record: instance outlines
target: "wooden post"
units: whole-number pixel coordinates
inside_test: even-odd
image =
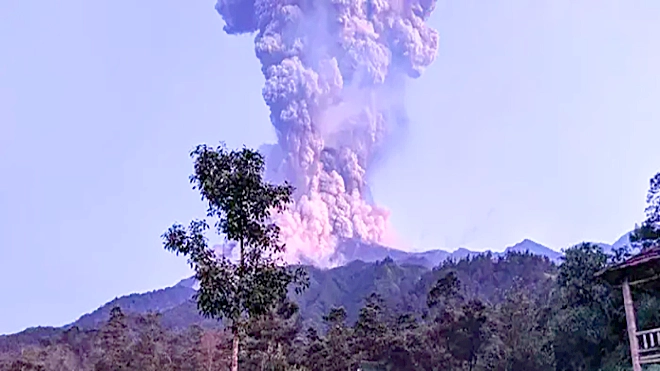
[[[633,367],[633,371],[642,371],[639,356],[639,347],[637,337],[636,321],[632,297],[629,283],[627,277],[623,283],[622,287],[625,311],[631,356]]]

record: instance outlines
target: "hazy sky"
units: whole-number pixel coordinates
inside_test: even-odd
[[[200,142],[255,146],[275,139],[261,95],[262,78],[250,36],[231,37],[224,34],[213,1],[89,0],[34,1],[2,0],[0,8],[0,174],[0,334],[36,325],[64,325],[116,296],[168,286],[189,274],[185,261],[163,250],[159,236],[175,221],[186,223],[205,209],[186,179],[192,170],[188,152]],[[411,124],[406,142],[372,180],[376,200],[392,209],[392,222],[404,240],[417,249],[463,247],[500,250],[527,237],[558,250],[583,240],[612,242],[642,219],[648,180],[660,167],[660,1],[616,1],[471,1],[440,2],[431,21],[442,37],[438,59],[422,78],[410,83],[407,98]]]

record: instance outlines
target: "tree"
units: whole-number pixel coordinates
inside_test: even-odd
[[[469,371],[473,370],[479,357],[490,341],[490,322],[487,311],[487,307],[479,299],[473,299],[466,303],[462,307],[462,312],[454,326],[454,330],[452,333],[452,343],[449,351],[458,359],[466,362],[468,366]]]
[[[644,249],[656,244],[660,239],[660,230],[659,226],[660,222],[660,173],[657,173],[654,177],[650,179],[650,184],[646,199],[647,207],[645,210],[646,214],[646,219],[639,228],[637,226],[629,238],[631,243]]]
[[[293,189],[289,184],[275,185],[263,181],[264,159],[260,153],[246,148],[230,151],[222,144],[215,149],[201,144],[190,154],[194,161],[194,173],[190,178],[193,188],[200,192],[202,200],[208,202],[207,217],[216,219],[215,228],[217,234],[224,237],[227,243],[236,243],[239,249],[238,262],[223,255],[218,257],[209,247],[204,233],[209,227],[205,219],[193,220],[187,229],[178,224],[173,225],[163,236],[165,249],[186,256],[201,286],[195,297],[200,313],[208,318],[228,320],[233,335],[232,358],[232,371],[238,370],[239,338],[243,322],[249,318],[264,315],[285,296],[290,285],[294,284],[298,292],[307,286],[306,274],[301,268],[290,269],[282,264],[281,255],[286,247],[280,242],[279,228],[273,221],[274,213],[280,212],[290,203]]]
[[[142,371],[166,371],[172,368],[171,356],[167,352],[166,344],[168,339],[165,332],[160,323],[160,314],[154,313],[149,313],[144,316],[138,317],[139,334],[134,349],[134,361],[137,365],[137,368]]]
[[[523,284],[517,284],[506,292],[504,301],[499,305],[498,312],[499,319],[498,324],[498,333],[504,346],[504,369],[508,371],[519,371],[526,370],[549,371],[554,370],[554,355],[551,340],[551,335],[544,319],[544,308],[542,303],[533,299],[533,295]]]
[[[608,258],[600,246],[589,243],[583,243],[565,250],[564,263],[560,266],[557,281],[557,287],[552,298],[554,315],[552,321],[553,343],[557,371],[568,370],[574,371],[599,369],[606,361],[606,357],[625,339],[625,320],[623,320],[623,306],[620,293],[612,291],[610,286],[594,277],[595,273],[606,267]]]
[[[409,371],[423,369],[415,359],[415,353],[419,353],[419,348],[423,340],[420,336],[415,336],[420,333],[416,317],[411,313],[406,313],[395,315],[380,294],[372,293],[366,300],[361,310],[353,329],[354,343],[353,352],[361,362],[361,369]]]
[[[135,368],[132,361],[132,345],[130,337],[128,321],[125,314],[122,311],[120,307],[113,307],[110,313],[110,317],[107,323],[100,329],[98,339],[97,349],[102,351],[100,359],[94,365],[96,371],[108,371],[117,369],[126,370]]]
[[[461,283],[454,271],[450,271],[445,276],[438,279],[429,292],[427,298],[427,307],[432,308],[442,305],[446,306],[451,305],[455,305],[455,303],[463,300],[463,296],[461,294]]]
[[[250,321],[246,327],[247,339],[242,348],[245,355],[241,360],[241,365],[250,370],[272,371],[287,370],[299,363],[301,357],[296,352],[296,348],[301,348],[298,337],[300,332],[301,324],[297,305],[289,300],[284,300],[275,307],[266,315]]]
[[[429,310],[426,316],[430,321],[425,337],[428,341],[427,346],[430,352],[426,355],[418,351],[418,355],[422,360],[421,364],[434,369],[457,369],[461,367],[461,362],[455,356],[451,350],[455,348],[456,334],[456,324],[458,320],[461,305],[465,302],[461,290],[462,285],[454,271],[450,271],[440,278],[439,278],[431,288],[427,296],[427,306]]]
[[[327,353],[323,363],[318,365],[309,365],[309,367],[319,370],[347,370],[356,369],[357,364],[353,356],[352,341],[353,335],[351,330],[346,324],[347,315],[344,307],[333,307],[330,311],[323,319],[327,327],[326,344]]]
[[[363,353],[366,360],[373,361],[378,360],[382,356],[387,338],[389,328],[384,317],[384,301],[378,294],[372,293],[366,300],[364,306],[361,308],[358,319],[354,327],[356,337],[359,339],[357,343],[357,350]]]
[[[168,336],[168,353],[173,365],[172,368],[178,371],[203,371],[209,369],[204,367],[208,362],[203,362],[204,356],[202,345],[202,341],[205,334],[203,329],[197,325],[192,325],[185,331],[179,331]],[[210,330],[206,332],[210,334],[214,331]]]

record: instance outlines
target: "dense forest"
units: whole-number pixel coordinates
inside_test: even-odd
[[[379,263],[357,265],[362,275],[359,280],[351,280],[354,285],[377,282],[375,290],[361,299],[362,305],[352,310],[352,298],[338,299],[347,305],[333,308],[318,319],[310,308],[305,321],[295,301],[282,301],[267,315],[250,322],[242,338],[244,344],[238,359],[242,370],[355,370],[361,366],[365,370],[629,370],[629,357],[621,292],[594,278],[594,274],[617,257],[607,255],[600,246],[584,243],[566,250],[563,263],[557,266],[544,257],[518,252],[495,258],[488,254],[456,261],[448,261],[433,270],[417,276],[414,268],[386,260]],[[2,370],[228,370],[231,343],[230,334],[219,328],[195,325],[187,329],[168,329],[161,324],[157,313],[139,315],[126,313],[116,306],[106,322],[97,329],[69,328],[35,343],[17,339],[16,347],[7,347],[0,358]],[[640,328],[660,326],[660,301],[651,287],[635,293]],[[355,311],[355,319],[347,313]]]
[[[288,185],[274,186],[262,181],[263,157],[248,149],[229,151],[200,146],[196,151],[195,174],[191,178],[209,204],[208,216],[218,216],[219,232],[240,243],[240,257],[236,262],[216,255],[206,244],[203,232],[208,226],[205,221],[194,220],[188,229],[176,224],[163,235],[165,249],[187,256],[200,285],[189,305],[168,313],[167,322],[161,312],[143,313],[134,306],[114,305],[100,323],[85,319],[77,325],[56,329],[38,329],[0,338],[0,370],[122,371],[227,370],[389,370],[614,371],[631,369],[622,293],[595,275],[599,271],[657,243],[660,218],[660,173],[651,180],[646,220],[630,235],[630,245],[606,253],[600,244],[582,243],[565,250],[560,264],[531,253],[513,252],[503,255],[484,254],[443,262],[433,269],[386,259],[376,263],[352,262],[341,269],[325,270],[312,267],[279,265],[268,251],[280,251],[277,226],[270,221],[270,209],[287,204],[292,190]],[[633,287],[638,325],[641,329],[660,327],[660,299],[657,283]],[[188,293],[183,285],[164,295],[166,303]]]

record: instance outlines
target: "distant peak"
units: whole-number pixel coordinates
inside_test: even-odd
[[[525,247],[525,245],[528,245],[546,247],[534,241],[527,238],[526,238],[521,241],[517,243],[510,247],[508,248],[518,248]]]

